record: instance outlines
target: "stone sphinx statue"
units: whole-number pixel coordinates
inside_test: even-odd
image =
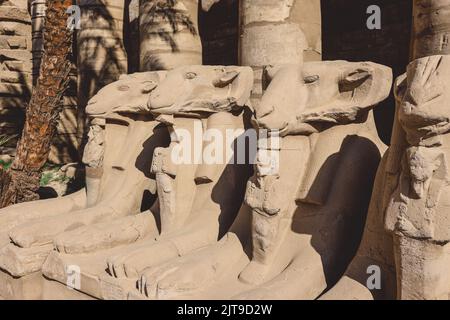
[[[111,122],[124,122],[129,123],[149,114],[146,103],[149,93],[156,88],[158,84],[165,76],[165,71],[159,72],[146,72],[129,75],[122,75],[118,81],[101,89],[94,97],[90,99],[86,108],[86,112],[90,119],[90,129],[88,135],[88,140],[83,153],[83,162],[86,166],[86,181],[88,193],[88,206],[93,203],[97,203],[100,183],[99,177],[103,176],[105,149],[105,138],[106,133],[104,129],[107,119]]]
[[[145,171],[148,166],[146,159],[151,156],[155,147],[169,145],[169,134],[166,128],[159,125],[148,112],[144,114],[149,94],[164,76],[164,72],[148,72],[122,76],[120,80],[103,88],[89,102],[87,111],[91,119],[89,138],[83,158],[86,166],[86,188],[73,194],[58,198],[14,205],[0,211],[0,220],[2,239],[0,254],[0,267],[18,279],[0,273],[15,284],[11,286],[18,289],[5,294],[15,298],[21,298],[21,282],[33,275],[37,280],[31,298],[38,298],[41,278],[39,272],[46,257],[53,248],[52,242],[57,235],[69,230],[73,230],[82,226],[105,220],[110,220],[149,209],[155,202],[156,181]],[[145,227],[152,222],[147,215],[136,228],[134,238],[139,237],[136,232],[145,234]],[[90,244],[84,243],[84,250],[90,250]]]
[[[156,148],[152,157],[146,159],[151,166],[149,170],[155,175],[158,198],[157,227],[152,231],[147,231],[148,237],[133,244],[120,243],[124,229],[123,225],[112,223],[95,224],[64,233],[54,240],[58,251],[52,252],[44,264],[43,271],[46,277],[65,283],[67,279],[67,265],[81,265],[81,286],[80,291],[99,298],[111,298],[120,296],[121,292],[115,286],[134,286],[142,271],[151,266],[158,265],[215,242],[228,230],[242,201],[248,176],[252,167],[231,163],[229,157],[221,162],[196,161],[190,158],[185,163],[172,156],[190,140],[186,133],[191,134],[195,141],[182,151],[194,154],[197,147],[202,151],[207,150],[213,141],[204,138],[207,132],[214,132],[226,137],[227,130],[237,130],[242,133],[249,124],[245,110],[253,83],[253,73],[250,67],[218,66],[186,66],[168,71],[163,81],[150,93],[147,106],[150,111],[160,123],[167,127],[170,133],[171,141],[167,147]],[[96,250],[83,251],[84,243],[92,244],[105,229],[109,230],[110,240],[114,244],[107,248],[103,245]],[[223,154],[229,146],[222,144]]]
[[[449,116],[446,109],[447,75],[450,71],[450,58],[445,55],[436,55],[415,60],[409,64],[407,73],[398,78],[395,85],[397,108],[391,144],[380,166],[377,176],[363,239],[357,254],[344,276],[334,288],[324,295],[323,299],[448,299],[450,291],[450,273],[447,268],[450,261],[449,216],[446,211],[448,201],[444,195],[449,184],[447,168],[447,143],[449,128]],[[370,266],[380,268],[380,282],[378,287],[374,287],[367,270]]]
[[[233,297],[253,299],[313,299],[338,280],[355,253],[360,238],[376,168],[385,148],[377,136],[371,109],[388,95],[392,79],[390,68],[372,63],[352,63],[344,61],[330,61],[266,68],[266,75],[270,83],[254,115],[254,125],[280,136],[280,144],[269,142],[260,147],[260,151],[278,154],[278,170],[266,170],[270,162],[257,162],[255,174],[248,183],[245,201],[228,233],[217,243],[187,255],[144,270],[138,282],[138,292],[128,295],[133,298],[216,298],[221,299]]]

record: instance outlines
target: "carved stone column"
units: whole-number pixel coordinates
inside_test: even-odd
[[[414,0],[413,7],[413,24],[412,47],[412,60],[427,56],[439,54],[450,54],[450,29],[448,22],[450,19],[450,0]]]
[[[261,97],[261,90],[262,67],[267,65],[286,64],[290,63],[297,64],[306,61],[321,60],[321,19],[320,0],[242,0],[241,9],[240,65],[250,66],[254,68],[255,74],[255,86],[253,92],[254,103]]]
[[[178,66],[189,65],[202,65],[202,47],[198,29],[198,0],[141,0],[139,12],[140,18],[140,70],[144,71],[163,70],[172,69]]]
[[[448,99],[450,72],[450,50],[449,46],[450,26],[447,22],[450,17],[450,0],[414,0],[411,62],[408,67],[406,77],[399,81],[396,90],[400,96],[392,144],[401,147],[389,152],[394,156],[397,169],[395,173],[397,186],[390,198],[385,219],[386,228],[394,234],[394,250],[397,273],[397,298],[402,299],[448,299],[450,295],[450,272],[448,266],[450,262],[450,220],[448,212],[449,159],[450,155],[448,151],[450,126],[449,120]]]

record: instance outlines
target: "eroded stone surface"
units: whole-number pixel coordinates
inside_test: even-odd
[[[449,275],[444,266],[448,264],[448,229],[447,199],[444,195],[447,187],[447,163],[448,117],[446,113],[446,86],[449,63],[449,56],[436,55],[414,60],[408,67],[408,72],[397,79],[394,88],[397,105],[396,116],[391,144],[380,166],[375,184],[364,235],[358,253],[347,270],[346,274],[335,287],[322,298],[327,299],[363,299],[367,297],[378,299],[448,299],[449,285]],[[367,288],[368,275],[367,271],[372,265],[381,269],[381,289]]]
[[[156,177],[161,220],[161,235],[155,239],[150,238],[113,255],[107,260],[110,273],[126,282],[128,277],[137,279],[140,271],[148,267],[186,254],[217,239],[220,227],[215,221],[225,220],[221,224],[230,223],[236,206],[232,202],[230,197],[238,196],[237,192],[245,185],[245,178],[238,166],[227,166],[227,162],[219,164],[174,164],[170,156],[172,151],[180,141],[176,138],[178,129],[185,129],[194,134],[196,124],[202,130],[219,130],[225,137],[227,129],[243,128],[242,109],[249,98],[253,79],[251,68],[211,66],[192,66],[178,68],[168,73],[164,81],[150,96],[148,105],[152,113],[156,114],[161,121],[170,127],[172,133],[172,142],[169,147],[155,150],[151,168]],[[182,89],[174,95],[173,86]],[[238,112],[235,116],[225,111]],[[201,119],[192,119],[193,116]]]
[[[447,213],[448,199],[444,196],[449,185],[447,151],[449,124],[449,117],[447,113],[447,76],[450,71],[450,56],[436,55],[415,60],[409,64],[405,86],[398,109],[398,120],[404,133],[400,138],[405,139],[401,153],[400,164],[396,173],[397,184],[390,197],[386,211],[385,225],[388,231],[394,233],[394,252],[396,256],[398,283],[398,297],[404,299],[438,299],[447,296],[450,289],[448,272],[443,271],[440,266],[448,263],[449,252],[447,245],[450,241],[450,218]]]
[[[378,138],[371,110],[388,95],[392,76],[389,68],[374,63],[338,61],[302,62],[321,59],[319,0],[246,0],[241,3],[240,63],[253,67],[203,66],[197,18],[198,0],[140,1],[140,70],[171,69],[167,71],[121,75],[127,67],[122,35],[124,6],[121,0],[81,1],[84,27],[79,36],[80,96],[91,122],[83,160],[86,166],[86,189],[67,197],[14,206],[0,211],[0,296],[7,297],[95,297],[103,299],[153,299],[204,298],[229,299],[449,299],[450,230],[447,200],[450,117],[447,113],[449,60],[446,22],[448,0],[414,0],[413,59],[406,74],[398,78],[394,87],[397,106],[393,136],[389,149]],[[30,23],[25,0],[6,0],[0,5],[0,106],[20,105],[30,92],[30,70],[37,71],[44,14],[33,12],[33,49],[30,53]],[[186,142],[180,131],[202,136],[212,131],[223,136],[230,130],[252,128],[270,133],[270,138],[258,135],[258,147],[245,149],[256,159],[252,178],[247,169],[232,163],[178,162],[172,157]],[[68,135],[75,137],[80,134],[73,109],[65,108],[63,116]],[[76,295],[65,292],[74,265],[80,269],[81,285]],[[211,152],[211,140],[205,140],[184,150]],[[370,272],[380,269],[380,289],[370,286]],[[203,0],[202,9],[207,10],[220,0]],[[50,281],[45,280],[47,293],[43,296],[41,270]],[[94,20],[88,13],[95,9],[98,15]],[[45,1],[34,1],[34,10]],[[226,152],[225,144],[214,152]],[[91,100],[85,101],[103,86]]]
[[[201,297],[229,298],[237,295],[242,298],[256,299],[277,298],[316,298],[327,286],[325,274],[329,277],[337,270],[345,270],[346,264],[333,264],[333,252],[348,242],[349,230],[361,228],[368,202],[361,203],[361,194],[343,192],[348,188],[361,191],[370,189],[383,146],[376,137],[374,125],[369,118],[365,124],[351,124],[358,118],[357,113],[369,115],[372,107],[385,98],[389,91],[391,76],[389,69],[383,66],[367,63],[326,62],[276,68],[270,72],[272,80],[256,112],[256,122],[259,127],[272,130],[284,129],[286,116],[292,114],[297,115],[296,129],[285,131],[279,147],[272,150],[280,153],[280,172],[268,175],[259,164],[248,186],[246,200],[229,232],[222,240],[199,251],[158,265],[153,265],[142,273],[139,283],[139,292],[148,298]],[[342,86],[338,81],[343,81],[358,99],[349,99],[345,90],[340,93],[342,97],[336,97],[336,89]],[[302,125],[302,114],[322,109],[323,117],[311,118]],[[330,165],[324,165],[330,157],[337,157],[332,176],[322,172]],[[319,186],[330,185],[327,179],[333,179],[334,185],[342,183],[341,187],[331,187],[325,197]],[[340,108],[355,116],[335,117],[335,108]],[[342,174],[345,167],[351,165],[356,173],[351,176]],[[373,173],[363,179],[356,172],[369,172]],[[348,77],[333,77],[344,72],[348,72]],[[347,252],[347,262],[351,259],[353,253]],[[331,126],[320,126],[332,119]],[[254,248],[250,255],[248,249]],[[248,255],[253,257],[249,262]]]
[[[3,232],[8,233],[13,242],[12,247],[16,246],[17,255],[1,254],[11,262],[4,266],[5,271],[20,270],[20,276],[39,271],[43,261],[41,253],[51,251],[54,237],[61,233],[115,217],[119,217],[138,213],[149,208],[154,200],[151,194],[155,192],[155,181],[148,176],[145,159],[150,157],[156,147],[165,145],[169,137],[167,130],[159,128],[152,116],[142,116],[140,110],[146,106],[149,92],[154,89],[159,80],[159,72],[127,76],[117,87],[104,88],[106,92],[113,92],[117,101],[127,101],[121,104],[122,110],[117,110],[118,105],[109,104],[107,100],[92,101],[90,109],[94,118],[91,143],[86,158],[87,165],[86,188],[75,194],[60,198],[16,205],[1,210]],[[85,250],[91,250],[96,243],[103,248],[106,235],[100,234]],[[122,91],[120,86],[130,85],[130,78],[135,79],[135,86]],[[26,254],[33,263],[18,258]],[[73,250],[76,241],[67,245],[68,250]],[[155,223],[141,234],[157,228]],[[119,242],[127,242],[126,231]],[[126,144],[127,139],[135,142],[132,146]],[[128,94],[130,99],[123,99]],[[120,147],[127,151],[122,153]],[[142,228],[146,229],[143,223]],[[115,119],[112,123],[111,118]]]

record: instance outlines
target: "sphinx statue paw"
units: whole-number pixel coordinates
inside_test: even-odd
[[[158,282],[157,291],[157,297],[164,299],[170,298],[181,295],[187,295],[192,294],[210,285],[219,274],[217,269],[213,262],[204,260],[200,262],[192,261],[186,264],[180,263],[178,268],[166,275]]]
[[[78,221],[72,216],[64,215],[48,218],[33,222],[30,222],[12,229],[9,234],[12,241],[17,245],[24,248],[28,248],[34,246],[40,246],[52,243],[54,237],[63,232],[83,226],[84,224],[82,220]]]
[[[180,266],[174,265],[168,263],[163,265],[151,268],[146,269],[141,276],[137,282],[137,286],[140,293],[145,296],[151,299],[155,299],[159,298],[158,291],[159,283],[164,277],[169,275],[173,272],[176,272]]]
[[[212,246],[188,255],[174,259],[160,265],[148,268],[143,272],[137,283],[139,292],[151,299],[167,299],[184,295],[190,295],[195,293],[213,283],[219,276],[223,274],[224,269],[220,261],[216,259],[212,254],[212,250],[217,247]]]
[[[178,257],[178,252],[174,245],[167,241],[155,242],[154,241],[147,246],[142,246],[131,252],[108,259],[108,270],[116,277],[138,278],[145,269],[157,266],[177,257]]]
[[[145,214],[137,214],[139,215],[129,216],[112,221],[85,226],[72,231],[63,233],[55,238],[54,245],[58,251],[70,254],[76,254],[93,252],[135,242],[147,236],[152,233],[156,235],[157,229],[153,215]]]
[[[114,277],[119,278],[126,278],[127,276],[125,269],[125,264],[133,260],[135,256],[139,254],[144,248],[148,246],[152,246],[155,242],[154,240],[148,240],[150,241],[145,241],[141,243],[137,247],[133,248],[129,248],[124,252],[120,252],[112,256],[107,259],[107,269],[110,274]]]

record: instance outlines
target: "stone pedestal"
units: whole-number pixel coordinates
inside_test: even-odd
[[[41,272],[36,272],[28,275],[24,277],[16,278],[6,273],[2,272],[0,274],[0,297],[7,300],[37,300],[42,299],[42,291],[44,279],[43,278]]]

